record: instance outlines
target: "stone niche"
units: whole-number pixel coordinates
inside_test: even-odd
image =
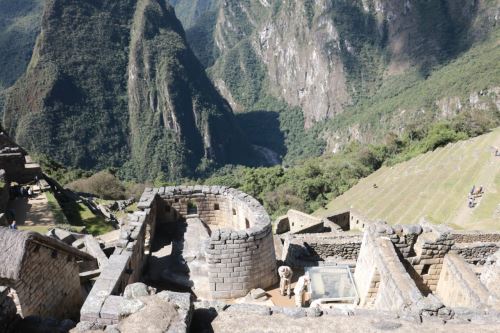
[[[202,223],[207,229],[207,238],[202,246],[203,257],[208,267],[206,272],[208,282],[209,298],[218,299],[227,299],[245,296],[253,288],[267,288],[277,282],[276,263],[271,223],[269,216],[260,203],[252,197],[235,189],[217,186],[181,186],[177,187],[166,187],[148,190],[144,194],[157,197],[157,224],[171,224],[180,220],[188,223]]]

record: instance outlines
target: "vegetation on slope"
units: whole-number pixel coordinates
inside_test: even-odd
[[[266,27],[290,26],[289,22],[276,22],[277,18],[289,18],[302,23],[302,18],[290,14],[299,12],[294,7],[303,5],[308,27],[292,25],[301,48],[296,52],[307,52],[307,30],[321,22],[330,21],[339,35],[339,43],[325,44],[319,52],[339,57],[347,77],[347,83],[352,105],[325,125],[321,123],[307,133],[313,140],[298,141],[295,147],[285,145],[285,152],[277,151],[288,162],[299,160],[295,157],[286,155],[301,152],[303,158],[318,155],[324,151],[325,140],[336,136],[345,137],[348,129],[359,125],[363,142],[380,142],[389,131],[400,133],[402,129],[423,122],[430,123],[445,116],[436,104],[442,98],[459,96],[466,109],[469,94],[499,86],[498,31],[491,15],[497,5],[494,1],[416,1],[406,13],[405,5],[395,1],[384,1],[384,14],[376,11],[374,2],[334,0],[324,9],[317,6],[311,1],[291,3],[275,0],[270,8],[266,8],[260,1],[226,2],[217,21],[219,31],[214,32],[222,42],[222,48],[214,66],[207,70],[213,79],[224,83],[224,93],[240,112],[280,112],[280,120],[282,114],[291,113],[290,118],[297,119],[294,114],[296,109],[282,102],[283,96],[273,90],[269,83],[268,73],[269,69],[255,50]],[[197,39],[192,37],[190,41],[194,46],[200,43],[200,49],[211,50],[213,39],[207,42],[206,35]],[[391,65],[399,62],[410,69],[394,76],[390,71]],[[384,15],[395,10],[396,22],[388,22]],[[293,125],[297,137],[303,135],[304,129]],[[284,72],[295,69],[289,68],[272,68]],[[266,146],[272,149],[277,144],[269,141]],[[213,30],[205,20],[205,31]],[[263,141],[259,136],[254,143],[261,145]],[[251,115],[244,115],[243,119],[251,119]],[[367,5],[370,10],[366,11],[362,4]],[[278,132],[268,137],[278,137]],[[281,32],[271,30],[275,35]]]
[[[230,109],[212,85],[201,66],[187,45],[183,30],[172,9],[164,1],[152,0],[106,0],[99,3],[77,1],[47,0],[42,29],[28,70],[9,92],[4,120],[5,126],[11,136],[29,151],[44,154],[66,166],[88,170],[98,170],[121,167],[120,173],[122,177],[144,181],[154,179],[170,180],[190,176],[227,162],[242,163],[257,160],[239,129]]]
[[[382,219],[392,224],[408,224],[417,223],[423,217],[434,223],[443,223],[452,224],[454,228],[473,229],[499,229],[498,205],[500,198],[499,186],[500,174],[500,158],[495,155],[495,147],[500,146],[500,129],[473,139],[453,144],[402,163],[388,167],[384,167],[362,180],[354,187],[328,204],[326,208],[315,212],[320,215],[328,214],[352,208],[371,219]],[[474,185],[477,190],[481,186],[484,192],[482,196],[476,197],[472,209],[468,204],[468,194]]]
[[[238,188],[245,192],[254,196],[262,202],[271,215],[276,216],[284,213],[291,208],[302,210],[310,213],[324,206],[332,199],[340,195],[357,183],[359,179],[364,178],[385,164],[393,164],[448,144],[487,132],[491,128],[500,125],[500,114],[496,119],[482,118],[473,120],[465,115],[452,121],[443,121],[406,132],[401,136],[388,135],[384,144],[372,145],[362,145],[358,143],[352,143],[339,153],[305,160],[289,168],[278,167],[266,168],[248,168],[240,167],[223,169],[203,182],[207,184],[220,184]]]
[[[2,116],[5,96],[4,90],[9,87],[23,74],[30,59],[36,37],[39,33],[41,21],[41,11],[43,0],[0,0],[0,116]]]

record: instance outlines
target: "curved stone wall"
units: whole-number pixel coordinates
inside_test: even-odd
[[[158,212],[159,222],[168,223],[189,216],[197,216],[211,228],[211,235],[206,251],[206,257],[209,267],[209,281],[211,296],[216,299],[232,298],[244,296],[253,288],[266,288],[277,282],[276,263],[271,223],[269,216],[260,203],[252,197],[240,191],[230,188],[218,186],[180,186],[176,187],[166,187],[152,190],[153,194],[157,194],[162,198]]]

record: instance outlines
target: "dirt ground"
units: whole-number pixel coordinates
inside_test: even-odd
[[[55,224],[55,218],[49,206],[47,198],[44,193],[39,193],[36,197],[30,198],[19,197],[9,201],[8,208],[14,212],[17,225],[21,227],[24,226],[28,227],[37,226],[50,226]]]

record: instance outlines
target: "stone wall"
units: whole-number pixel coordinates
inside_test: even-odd
[[[420,286],[423,291],[427,287],[430,291],[434,292],[437,286],[441,271],[445,255],[448,254],[454,243],[454,238],[447,230],[441,230],[436,226],[432,227],[425,227],[423,232],[418,238],[414,246],[416,256],[409,259],[409,263],[411,263],[414,269],[421,279],[424,284]]]
[[[492,295],[493,295],[498,299],[500,299],[500,250],[495,253],[495,254],[491,256],[488,263],[483,267],[483,271],[480,277],[480,281],[482,282]]]
[[[339,213],[324,217],[326,218],[326,219],[334,224],[339,228],[344,231],[346,231],[350,230],[350,213],[348,210],[347,212]],[[332,228],[332,230],[338,229],[336,228]]]
[[[467,263],[475,265],[484,265],[487,259],[493,254],[498,251],[500,247],[499,245],[500,243],[483,243],[479,242],[469,243],[464,243],[455,243],[451,250],[463,258]]]
[[[36,243],[28,243],[27,252],[21,273],[22,279],[15,284],[14,288],[17,293],[21,306],[21,310],[24,317],[34,315],[43,317],[68,318],[76,318],[83,301],[80,288],[79,271],[79,266],[75,258],[64,253],[44,246]]]
[[[259,202],[252,197],[235,189],[217,186],[180,186],[147,190],[141,201],[147,201],[146,197],[157,195],[164,201],[158,205],[158,211],[159,223],[171,223],[186,216],[195,215],[208,225],[212,231],[206,252],[206,256],[209,267],[209,284],[212,297],[217,299],[232,298],[244,296],[253,288],[266,288],[277,282],[276,261],[271,224],[268,214]]]
[[[361,246],[362,238],[362,234],[326,233],[297,235],[288,235],[285,239],[282,256],[282,260],[288,265],[292,267],[301,267],[315,265],[319,262],[331,259],[345,261],[355,261],[358,257],[359,251]]]
[[[475,274],[461,258],[457,254],[451,253],[444,257],[441,273],[437,284],[436,293],[446,306],[455,307],[462,307],[478,309],[485,308],[488,301],[489,294],[486,288],[477,278]]]
[[[369,307],[382,310],[403,310],[409,306],[420,301],[423,297],[419,290],[401,262],[390,239],[386,237],[378,237],[366,230],[363,237],[363,241],[357,263],[354,278],[360,298],[360,306]]]
[[[0,169],[4,169],[6,172],[7,177],[6,177],[8,181],[15,181],[22,184],[30,182],[34,180],[35,176],[42,177],[41,169],[39,165],[35,163],[27,163],[26,158],[27,156],[20,152],[7,152],[5,153],[0,153]]]
[[[373,221],[372,221],[361,214],[353,210],[352,209],[349,213],[350,217],[349,228],[349,230],[353,230],[364,231],[369,225],[373,224]]]
[[[122,221],[120,238],[114,252],[110,257],[107,264],[103,267],[100,275],[96,280],[87,298],[80,311],[80,320],[102,324],[117,324],[116,311],[110,312],[113,302],[116,301],[116,297],[122,293],[127,285],[139,281],[142,275],[143,269],[147,262],[146,257],[149,253],[147,246],[148,242],[154,237],[154,232],[156,225],[157,202],[153,200],[147,205],[148,207],[129,215]]]
[[[290,233],[297,234],[304,233],[323,232],[324,226],[322,219],[302,212],[291,209],[287,213],[289,224],[290,229]]]
[[[473,243],[477,242],[490,243],[500,243],[500,232],[494,232],[472,231],[453,231],[452,234],[455,240],[455,243]]]
[[[153,189],[149,188],[145,190],[138,204],[138,211],[128,215],[121,223],[121,233],[116,249],[96,281],[81,310],[81,320],[103,324],[112,324],[118,321],[115,307],[122,301],[121,295],[127,285],[139,281],[149,253],[149,244],[154,237],[157,223],[170,224],[189,217],[198,217],[210,226],[212,231],[206,254],[209,270],[209,281],[212,298],[230,298],[244,296],[252,289],[258,287],[267,287],[277,282],[276,265],[270,219],[262,206],[253,198],[237,190],[216,186],[180,186]]]

